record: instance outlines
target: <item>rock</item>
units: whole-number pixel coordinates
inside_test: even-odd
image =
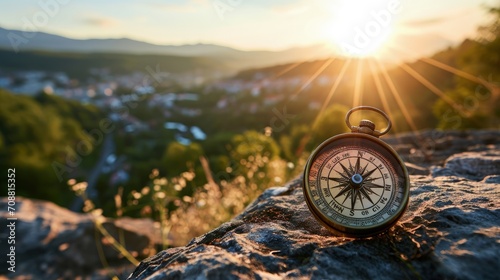
[[[300,178],[280,187],[268,189],[238,216],[210,232],[192,240],[188,245],[163,251],[141,262],[128,279],[322,279],[498,279],[498,269],[500,262],[500,175],[498,167],[498,131],[493,134],[484,132],[472,133],[453,132],[438,139],[444,143],[436,146],[430,158],[421,161],[417,167],[446,163],[444,167],[436,168],[432,175],[412,175],[409,208],[399,222],[387,232],[371,238],[357,239],[338,237],[328,231],[313,218],[304,201]],[[403,155],[409,160],[410,153]],[[462,153],[471,149],[476,152]]]
[[[469,152],[457,154],[452,156],[446,160],[444,168],[436,168],[433,172],[433,177],[441,176],[441,174],[462,176],[475,180],[481,180],[486,176],[500,174],[500,151],[485,151],[483,152]]]
[[[49,202],[33,200],[16,197],[16,240],[16,272],[7,275],[11,278],[19,277],[23,279],[73,279],[79,276],[83,277],[90,276],[94,279],[108,279],[108,273],[99,257],[98,249],[102,247],[102,254],[106,259],[107,264],[113,267],[113,273],[126,277],[133,270],[133,266],[104,240],[96,228],[93,217],[89,214],[83,214],[75,213]],[[140,259],[149,255],[155,244],[160,242],[158,237],[153,231],[154,227],[152,220],[123,218],[117,220],[105,219],[102,224],[109,234],[118,240],[119,236],[125,241],[126,249]],[[6,227],[2,226],[0,233],[0,244],[1,252],[7,252],[8,245],[5,241],[9,233]],[[7,199],[3,198],[0,202],[0,209],[7,209]],[[4,220],[9,217],[7,212],[0,212],[0,216]]]
[[[500,172],[498,164],[500,153],[500,131],[486,131],[450,132],[428,131],[384,139],[400,153],[410,171],[412,184],[409,208],[398,224],[387,232],[371,238],[353,239],[334,236],[315,220],[305,204],[299,178],[282,186],[268,189],[234,219],[203,235],[194,239],[187,246],[168,249],[142,261],[137,267],[131,265],[99,235],[92,216],[69,211],[51,203],[16,197],[16,273],[5,275],[11,279],[110,279],[111,275],[117,275],[121,279],[200,279],[330,279],[334,278],[345,279],[497,279],[497,268],[500,264]],[[126,249],[140,259],[150,255],[161,241],[151,219],[103,219],[103,225],[114,238],[124,237]],[[4,223],[0,229],[0,252],[8,252],[9,245],[4,241],[10,233]],[[8,217],[6,197],[0,200],[0,216],[4,222]],[[102,246],[108,267],[104,267],[100,259],[97,245]]]
[[[500,149],[500,130],[459,131],[450,131],[428,130],[424,131],[405,133],[394,136],[381,139],[390,144],[401,156],[407,162],[420,166],[429,168],[433,165],[443,165],[446,159],[453,155],[467,151],[474,152],[479,152],[491,150]]]
[[[405,162],[405,165],[408,171],[409,175],[428,175],[430,170],[422,166],[419,166],[415,164],[409,162]]]

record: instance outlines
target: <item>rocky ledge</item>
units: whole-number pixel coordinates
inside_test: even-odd
[[[455,132],[437,134],[433,131],[420,134],[425,140],[425,150],[421,153],[414,143],[415,137],[408,135],[386,140],[409,162],[410,173],[419,175],[411,175],[411,190],[409,208],[398,224],[387,232],[371,238],[355,239],[336,237],[326,230],[313,218],[304,201],[300,178],[280,187],[268,189],[240,215],[210,232],[193,240],[186,247],[171,248],[143,261],[128,279],[392,279],[498,279],[498,269],[500,265],[500,131]]]
[[[110,275],[119,275],[123,280],[133,271],[134,267],[123,255],[113,248],[110,239],[105,238],[96,226],[96,217],[90,214],[75,213],[49,202],[29,199],[18,197],[16,203],[14,238],[16,244],[7,242],[9,235],[13,236],[11,230],[3,224],[0,230],[0,250],[2,254],[2,265],[4,269],[0,272],[0,279],[3,279],[1,273],[10,272],[6,275],[11,279],[111,279]],[[107,219],[101,216],[99,223],[102,227],[112,238],[121,242],[127,251],[139,259],[147,257],[160,241],[158,232],[155,228],[152,220],[124,218],[116,219]],[[14,257],[15,264],[14,273],[6,270],[13,265],[5,263],[6,254],[10,251],[10,246],[15,246]],[[4,197],[0,202],[0,217],[6,224],[10,214],[4,211],[8,209],[8,200]]]

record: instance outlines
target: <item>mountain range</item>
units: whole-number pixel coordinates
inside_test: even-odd
[[[5,29],[0,27],[0,49],[13,50],[17,52],[40,50],[54,52],[87,53],[115,53],[143,55],[147,54],[192,57],[201,57],[213,59],[232,70],[237,71],[250,68],[255,68],[299,61],[309,61],[337,55],[332,47],[325,43],[301,47],[296,47],[278,51],[257,50],[245,51],[223,46],[211,44],[169,45],[158,45],[126,38],[110,39],[74,39],[47,33]],[[436,34],[398,36],[398,45],[405,50],[402,54],[391,53],[389,59],[396,62],[406,59],[413,59],[420,56],[429,55],[452,44],[453,43]]]
[[[321,44],[304,47],[300,47],[292,48],[281,51],[267,51],[263,50],[249,51],[244,51],[224,46],[209,44],[171,45],[158,45],[126,38],[112,39],[73,39],[57,35],[41,32],[28,32],[17,30],[11,30],[0,28],[0,48],[8,50],[10,49],[18,52],[38,50],[57,52],[98,53],[115,53],[143,55],[149,54],[156,55],[183,56],[188,57],[201,57],[217,59],[225,65],[236,70],[254,67],[266,66],[295,61],[307,60],[323,58],[333,55],[332,50],[325,44]]]

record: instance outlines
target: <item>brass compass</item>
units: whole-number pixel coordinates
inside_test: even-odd
[[[303,188],[305,199],[309,208],[317,220],[330,230],[341,236],[358,237],[372,236],[387,230],[396,223],[403,214],[408,204],[410,183],[408,173],[404,163],[395,151],[387,144],[378,138],[388,132],[392,125],[387,115],[379,109],[367,106],[362,106],[351,109],[347,114],[345,121],[352,132],[338,135],[328,139],[318,146],[308,159],[303,178]],[[361,120],[358,126],[352,126],[349,119],[352,113],[361,110],[369,110],[377,112],[384,117],[387,122],[387,127],[382,131],[376,130],[373,122],[369,120]]]

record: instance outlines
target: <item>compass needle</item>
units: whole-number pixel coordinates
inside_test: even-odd
[[[387,115],[378,109],[366,106],[362,106],[351,109],[346,116],[346,123],[352,132],[333,136],[322,143],[313,151],[307,162],[303,177],[303,188],[305,200],[314,217],[327,228],[340,236],[357,237],[364,237],[373,236],[389,229],[401,218],[408,205],[410,183],[408,173],[404,163],[395,150],[378,138],[390,130],[392,124]],[[375,124],[369,120],[360,120],[358,127],[350,124],[350,114],[359,110],[369,110],[377,112],[385,118],[387,126],[381,130],[376,130]]]
[[[336,186],[331,187],[329,188],[336,189],[334,188],[348,187],[349,184],[347,183],[342,183]]]
[[[354,210],[354,208],[358,192],[356,189],[353,189],[351,192],[352,196],[351,194],[351,210]]]
[[[357,157],[356,163],[355,166],[355,173],[360,174],[360,157]]]
[[[345,179],[348,180],[350,179],[348,175],[344,175],[343,173],[336,170],[335,170],[337,173]]]
[[[368,172],[367,174],[363,175],[363,178],[367,178],[374,173],[377,169],[378,168],[374,168],[374,169]]]
[[[369,182],[377,180],[383,178],[381,177],[378,177],[374,178],[368,178],[363,181],[365,182]]]
[[[347,178],[351,177],[351,175],[352,175],[346,167],[341,163],[340,164],[341,166],[344,171],[347,175]]]
[[[364,184],[365,187],[372,188],[384,188],[384,186],[375,184],[370,182],[366,182],[368,183]]]
[[[341,196],[350,190],[351,190],[350,186],[347,186],[339,192],[335,197],[336,198],[340,197]]]
[[[370,189],[372,188],[366,188],[364,185],[363,190],[372,194],[374,194],[380,197],[381,195],[378,194],[372,190]]]
[[[364,174],[364,173],[366,170],[368,166],[368,163],[366,163],[366,165],[362,168],[364,169],[360,170],[359,174],[364,177],[365,177]]]
[[[349,175],[352,175],[356,173],[356,172],[353,167],[350,160],[348,159],[349,165],[349,169],[350,171]]]
[[[361,190],[358,190],[357,193],[358,198],[359,198],[362,208],[365,208],[363,202],[361,194]]]
[[[366,190],[367,189],[361,188],[360,191],[373,205],[374,203],[368,194]]]
[[[346,180],[345,178],[338,178],[332,177],[328,177],[328,179],[329,179],[342,184],[350,182],[348,181],[350,180]]]

